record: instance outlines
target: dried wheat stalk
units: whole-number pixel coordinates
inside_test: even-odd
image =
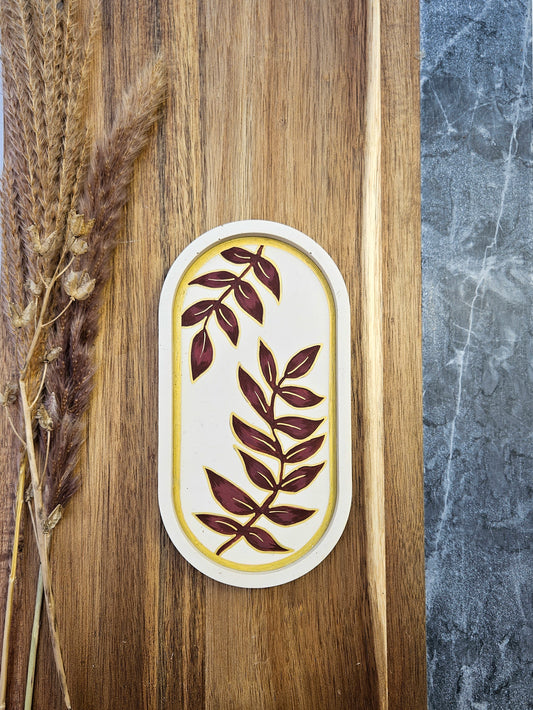
[[[89,68],[97,25],[96,16],[84,43],[79,21],[79,0],[57,3],[53,0],[3,0],[0,12],[5,121],[5,162],[1,189],[2,251],[1,296],[10,326],[14,380],[0,391],[0,401],[21,444],[21,453],[12,565],[7,598],[0,682],[0,710],[5,707],[13,586],[25,480],[29,468],[31,484],[30,507],[41,565],[43,589],[50,627],[54,656],[67,708],[71,706],[58,636],[48,550],[50,534],[78,486],[77,462],[84,435],[84,415],[88,408],[94,370],[93,347],[97,333],[104,287],[111,270],[111,261],[135,161],[148,141],[166,92],[162,59],[145,70],[125,96],[112,129],[91,148],[87,128],[90,109],[87,92]]]

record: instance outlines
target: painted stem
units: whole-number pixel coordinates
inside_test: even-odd
[[[19,382],[23,412],[28,459],[31,476],[33,497],[36,516],[35,534],[42,572],[44,594],[48,616],[53,653],[66,707],[71,710],[71,704],[60,646],[55,608],[55,601],[52,588],[51,573],[45,532],[46,514],[43,501],[42,492],[35,451],[33,436],[31,411],[29,405],[25,380],[21,378]]]
[[[253,268],[253,264],[250,263],[228,288],[223,292],[219,298],[212,302],[214,304],[219,303],[218,304],[222,303],[227,296],[235,289],[236,284],[244,278],[249,271]],[[206,330],[208,322],[211,316],[215,312],[215,308],[213,304],[212,308],[209,312],[208,315],[204,318],[204,322],[202,330]],[[261,245],[254,256],[261,256],[264,247]]]
[[[20,535],[20,531],[24,498],[24,490],[26,474],[26,466],[27,460],[25,454],[19,468],[19,475],[17,489],[15,511],[15,525],[12,552],[10,574],[8,584],[5,615],[3,637],[0,677],[0,710],[5,710],[6,706],[7,676],[11,626],[13,605],[14,585],[16,577],[16,573]]]
[[[282,452],[279,458],[280,465],[279,478],[278,483],[274,491],[269,495],[260,508],[235,536],[227,541],[215,552],[218,557],[237,542],[243,535],[245,530],[249,529],[269,508],[275,500],[283,483],[283,479],[285,460],[281,445],[273,425],[269,421],[269,425],[272,435],[277,443],[280,451]],[[274,385],[273,391],[269,407],[269,412],[273,421],[275,422],[274,411],[274,403],[277,393],[285,377],[282,377],[277,384]]]

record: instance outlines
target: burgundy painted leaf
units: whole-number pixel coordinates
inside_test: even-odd
[[[309,372],[314,363],[321,346],[320,345],[316,345],[304,349],[291,358],[284,372],[284,378],[289,379],[294,379],[302,377]]]
[[[260,323],[262,324],[263,320],[263,306],[256,291],[248,282],[242,281],[238,281],[234,288],[234,292],[235,298],[240,307],[247,313]]]
[[[278,506],[268,509],[264,514],[268,519],[277,524],[287,526],[296,524],[302,522],[307,519],[317,511],[314,509],[306,509],[293,506],[284,505],[282,506]]]
[[[278,301],[280,297],[280,280],[278,272],[275,266],[270,261],[260,255],[255,262],[253,267],[254,273],[260,282],[262,283],[271,291]]]
[[[276,482],[272,473],[263,463],[257,460],[242,450],[238,449],[238,451],[243,461],[247,474],[252,482],[263,490],[273,491],[276,486]]]
[[[232,247],[222,251],[221,254],[224,258],[232,263],[239,264],[250,263],[255,255],[247,250],[243,248],[239,247]]]
[[[191,363],[192,378],[195,380],[208,369],[212,362],[213,358],[213,347],[205,327],[197,333],[192,340],[190,357]]]
[[[301,467],[291,472],[284,480],[281,486],[281,490],[291,493],[297,492],[309,486],[324,466],[324,462],[320,464]]]
[[[276,441],[271,439],[264,433],[252,427],[233,415],[232,419],[232,423],[235,434],[244,445],[256,451],[273,456],[279,456],[279,447]]]
[[[261,528],[255,527],[243,529],[243,533],[246,540],[251,546],[260,551],[269,552],[287,552],[288,548],[282,547],[272,536],[269,532]]]
[[[310,390],[306,388],[294,386],[286,386],[288,387],[283,387],[279,390],[279,394],[286,402],[292,406],[301,408],[312,407],[320,403],[324,398],[324,397],[317,395]]]
[[[182,326],[186,327],[194,325],[207,317],[213,309],[214,301],[210,300],[203,300],[192,305],[186,309],[182,316]]]
[[[250,515],[256,512],[260,506],[245,492],[228,480],[215,472],[206,468],[206,473],[208,477],[211,489],[216,500],[229,512],[238,515]]]
[[[315,420],[291,416],[287,416],[276,419],[275,428],[290,436],[295,439],[302,440],[312,435],[324,420],[324,419]]]
[[[237,277],[233,273],[226,271],[218,271],[212,272],[200,276],[190,282],[190,284],[195,284],[204,286],[210,288],[223,288],[228,286],[234,282]]]
[[[295,446],[288,451],[284,459],[289,463],[297,463],[306,460],[316,453],[321,447],[325,437],[324,435],[311,439]]]
[[[216,307],[216,315],[217,321],[222,330],[224,331],[232,343],[236,346],[239,338],[239,328],[237,318],[231,309],[223,303],[219,303]]]
[[[238,522],[228,517],[212,514],[195,514],[196,516],[202,523],[216,532],[225,535],[233,535],[240,532],[242,529],[242,525]]]
[[[259,361],[263,376],[272,389],[277,385],[277,370],[274,356],[264,343],[260,340],[259,353]]]
[[[271,419],[269,407],[264,394],[258,383],[240,366],[238,372],[238,377],[241,390],[248,401],[261,417],[269,423]]]

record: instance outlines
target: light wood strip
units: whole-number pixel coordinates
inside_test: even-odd
[[[385,517],[389,709],[426,708],[426,675],[425,642],[422,424],[420,187],[419,140],[419,45],[418,4],[391,0],[382,0],[382,187],[383,281],[384,405]]]
[[[366,527],[374,533],[369,535],[366,560],[370,594],[370,610],[375,643],[378,674],[378,705],[385,710],[388,706],[386,587],[384,479],[383,364],[382,286],[381,183],[381,35],[380,0],[367,0],[367,71],[362,226],[361,232],[362,322],[364,348],[362,394],[364,403],[363,436],[363,456],[365,471]]]

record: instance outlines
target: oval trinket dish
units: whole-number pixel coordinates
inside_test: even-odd
[[[348,295],[342,276],[329,255],[312,239],[292,228],[272,222],[251,220],[222,225],[199,237],[182,252],[169,271],[161,293],[159,323],[159,506],[166,530],[179,551],[196,569],[225,584],[253,588],[280,585],[303,575],[320,563],[338,542],[347,521],[351,505],[350,314]]]

